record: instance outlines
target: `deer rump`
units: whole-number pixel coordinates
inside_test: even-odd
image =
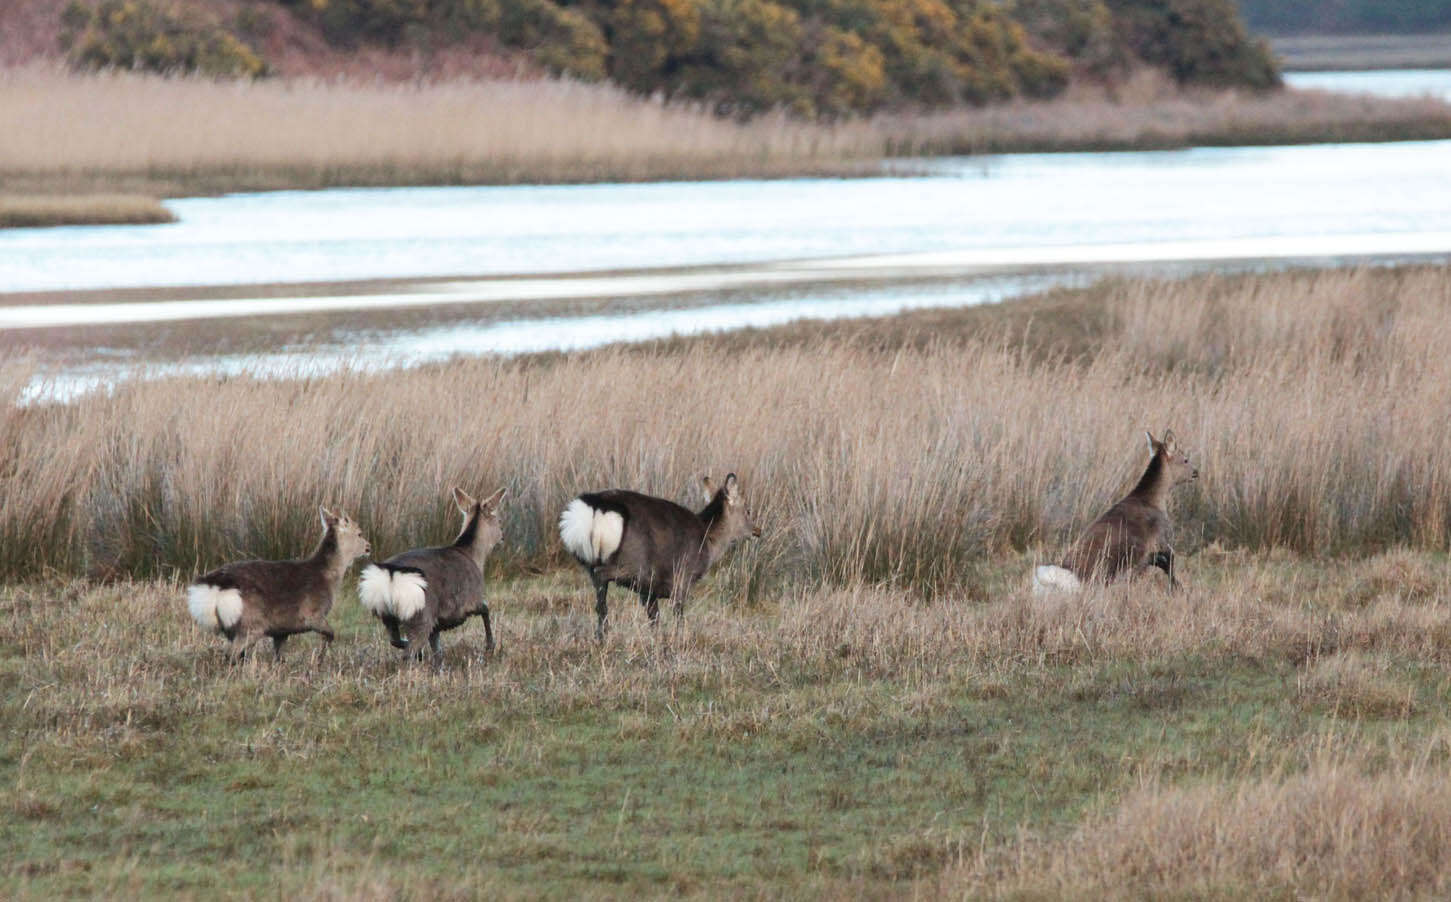
[[[690,580],[705,546],[705,529],[697,514],[673,502],[627,490],[611,490],[580,495],[568,504],[560,519],[560,536],[567,550],[594,575],[656,598],[671,598],[677,577]]]

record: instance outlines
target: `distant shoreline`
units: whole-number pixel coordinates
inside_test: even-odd
[[[1110,89],[1080,84],[1058,99],[937,112],[891,113],[824,124],[774,114],[743,122],[718,119],[705,109],[644,99],[607,85],[554,81],[465,81],[417,85],[268,81],[231,83],[119,73],[80,76],[52,68],[0,70],[0,119],[10,127],[10,139],[0,146],[0,204],[19,211],[11,225],[93,224],[167,220],[157,198],[245,192],[360,187],[546,184],[872,176],[888,161],[951,155],[1162,150],[1204,146],[1251,146],[1451,139],[1451,104],[1428,98],[1389,99],[1289,89],[1260,95],[1233,91],[1182,91],[1161,74],[1145,71]]]
[[[1451,68],[1451,33],[1430,34],[1332,35],[1315,35],[1271,36],[1270,42],[1285,71],[1369,70],[1380,69]]]

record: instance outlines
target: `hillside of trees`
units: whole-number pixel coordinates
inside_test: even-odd
[[[59,40],[74,67],[196,72],[217,76],[257,77],[278,72],[263,50],[269,34],[279,27],[314,29],[331,47],[347,51],[380,48],[420,55],[446,44],[470,41],[541,71],[588,80],[609,79],[634,91],[711,103],[720,114],[743,117],[779,107],[806,118],[829,118],[892,109],[928,109],[1055,96],[1075,77],[1110,81],[1142,63],[1162,68],[1181,84],[1270,88],[1279,84],[1277,67],[1265,44],[1250,37],[1232,0],[889,0],[253,0],[223,6],[199,0],[73,0],[61,13]]]
[[[1247,23],[1256,30],[1285,35],[1298,34],[1347,34],[1412,33],[1424,31],[1451,31],[1451,0],[1239,0],[1239,6]]]

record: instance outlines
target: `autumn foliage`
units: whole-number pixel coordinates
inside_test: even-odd
[[[205,33],[204,47],[224,45],[250,57],[252,51],[237,35],[266,30],[268,16],[290,16],[315,28],[335,47],[377,46],[422,51],[471,36],[545,71],[591,81],[608,79],[637,93],[705,103],[722,115],[744,118],[775,108],[805,118],[836,118],[888,109],[934,109],[1055,96],[1076,76],[1110,81],[1142,62],[1165,70],[1180,82],[1264,88],[1278,83],[1274,62],[1262,44],[1251,41],[1229,0],[1173,0],[1169,4],[1122,0],[1024,0],[1011,4],[986,0],[262,0],[244,9],[247,20],[182,16],[164,0],[104,0],[94,7],[72,4],[71,53],[75,65],[257,75],[266,63],[217,63],[206,55],[156,51],[184,43],[188,31]],[[189,9],[206,8],[202,0],[168,0]]]

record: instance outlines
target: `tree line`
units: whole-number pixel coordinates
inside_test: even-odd
[[[167,6],[164,0],[74,0],[64,12],[62,41],[74,66],[113,67],[255,77],[271,71],[255,45],[273,17],[286,12],[313,25],[336,47],[375,45],[403,49],[435,46],[468,35],[487,35],[503,54],[521,55],[541,70],[586,80],[609,79],[635,92],[708,103],[721,114],[743,117],[778,108],[806,118],[831,118],[894,109],[929,109],[1056,96],[1076,77],[1111,81],[1139,63],[1161,67],[1181,83],[1271,89],[1280,79],[1266,44],[1250,37],[1231,0],[738,0],[257,0],[228,19],[200,7]]]

